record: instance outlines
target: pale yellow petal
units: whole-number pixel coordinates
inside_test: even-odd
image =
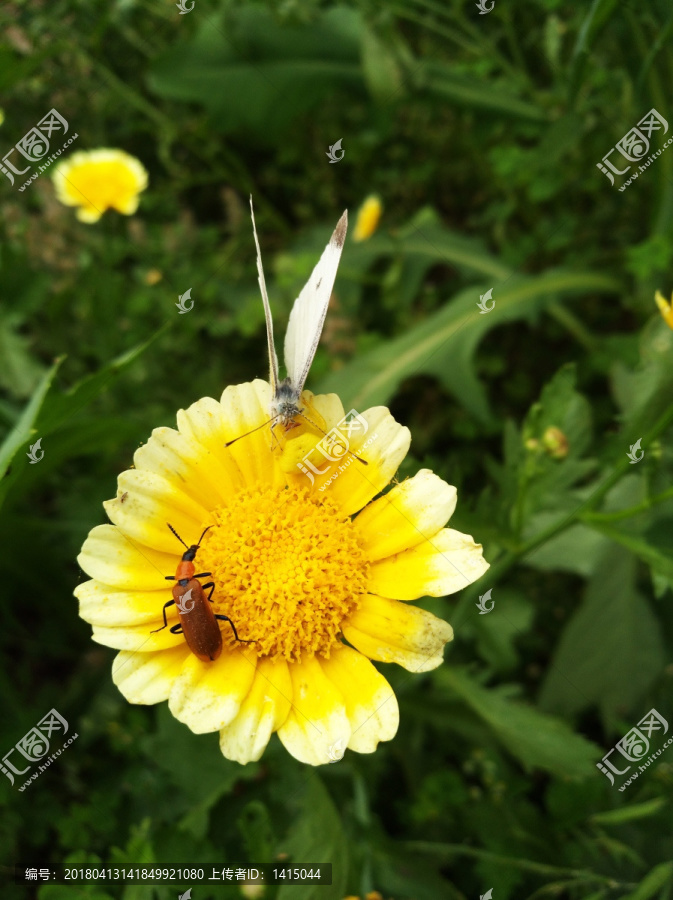
[[[398,601],[370,594],[363,598],[361,606],[343,626],[343,635],[358,651],[370,658],[381,662],[398,664],[413,672],[424,672],[434,669],[443,662],[443,651],[445,644],[453,638],[453,630],[447,622],[418,607]]]
[[[122,651],[116,656],[112,669],[113,681],[127,700],[132,703],[145,704],[153,704],[167,700],[174,681],[179,674],[190,651],[185,643],[172,649],[151,653],[137,653]]]
[[[169,708],[172,714],[196,733],[206,733],[222,729],[232,721],[238,713],[242,703],[250,688],[254,678],[257,658],[256,650],[249,646],[244,649],[237,647],[232,651],[225,647],[217,661],[204,663],[191,653],[187,659],[180,674],[173,684],[169,700]]]
[[[247,486],[273,486],[282,487],[285,483],[285,478],[275,462],[271,452],[273,438],[270,425],[247,434],[270,419],[271,388],[267,382],[257,381],[227,387],[223,393],[220,401],[224,412],[225,426],[223,432],[224,442],[239,438],[234,444],[224,450],[236,464],[242,473]]]
[[[425,596],[443,596],[460,590],[478,579],[490,567],[483,558],[481,545],[475,543],[470,535],[466,535],[452,529],[445,529],[416,547],[371,565],[369,575],[369,592],[400,600],[410,600]]]
[[[351,735],[351,729],[342,695],[325,675],[319,662],[312,656],[289,666],[293,689],[291,709],[285,721],[278,731],[278,736],[288,752],[300,761],[312,765],[319,765],[329,762],[329,749],[339,741],[342,748],[347,745]]]
[[[367,658],[351,648],[344,646],[331,654],[329,659],[320,661],[324,673],[335,686],[344,699],[346,711],[352,732],[348,744],[349,748],[360,753],[371,753],[375,751],[379,742],[390,740],[395,736],[399,723],[399,712],[397,700],[387,681]]]
[[[158,590],[166,587],[165,575],[175,575],[176,561],[176,552],[169,554],[154,550],[122,534],[120,530],[112,525],[106,524],[93,528],[85,541],[78,559],[79,565],[86,574],[98,581],[121,590]]]
[[[134,453],[134,463],[137,470],[150,472],[168,480],[174,480],[184,493],[203,508],[209,510],[224,501],[243,484],[240,474],[235,467],[227,466],[224,459],[226,450],[221,446],[215,450],[203,445],[196,439],[170,428],[163,427],[154,429],[149,440]],[[222,417],[222,408],[214,399],[204,398],[190,408],[191,414],[198,416],[200,411],[206,421],[214,406],[217,414]]]
[[[79,584],[73,592],[79,600],[79,616],[92,625],[114,627],[153,623],[152,627],[158,627],[162,622],[162,609],[164,604],[172,599],[171,588],[167,587],[162,591],[121,591],[94,580]]]
[[[103,504],[108,516],[124,535],[132,540],[168,553],[173,551],[179,559],[184,549],[166,524],[171,523],[187,544],[197,542],[209,517],[208,511],[200,504],[191,499],[181,488],[181,483],[176,479],[170,480],[148,471],[133,469],[121,473],[118,478],[118,497]],[[120,499],[119,491],[127,495],[123,504]],[[164,574],[174,574],[175,560],[171,569]]]
[[[371,561],[380,560],[415,546],[428,538],[432,538],[447,522],[455,509],[457,494],[455,487],[449,485],[428,469],[423,469],[411,478],[395,486],[382,497],[375,500],[359,513],[355,520],[356,526],[360,531],[364,551]]]
[[[290,699],[292,695],[292,685],[287,662],[282,659],[275,662],[264,658],[258,662],[253,683],[235,718],[220,731],[220,747],[225,757],[243,764],[257,760],[262,756],[272,733],[280,727],[287,717],[290,707]]]
[[[326,472],[323,476],[316,476],[316,487],[319,493],[324,485],[324,495],[330,497],[338,503],[344,515],[351,515],[360,510],[389,483],[408,451],[411,438],[409,430],[397,423],[386,407],[374,407],[361,414],[367,426],[365,433],[355,432],[347,436],[350,453],[340,462],[325,462]],[[356,459],[353,453],[364,458],[366,465]],[[321,465],[315,468],[325,468]]]
[[[161,628],[162,622],[160,604],[156,621],[142,624],[116,627],[110,627],[103,625],[93,625],[92,639],[101,644],[115,649],[146,653],[173,648],[185,645],[185,639],[183,634],[170,634],[170,626],[177,624],[177,613],[174,606],[167,611],[168,626],[155,633],[151,633],[156,629]]]
[[[190,442],[200,447],[214,462],[213,476],[221,478],[222,490],[226,497],[228,492],[242,490],[245,486],[245,477],[228,448],[224,447],[230,432],[224,407],[215,399],[207,397],[197,401],[186,410],[178,410],[177,421],[179,432]]]

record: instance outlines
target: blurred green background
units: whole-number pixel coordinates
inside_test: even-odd
[[[596,767],[602,756],[653,707],[672,724],[673,335],[653,305],[654,290],[673,291],[673,149],[621,193],[596,167],[608,150],[653,107],[673,125],[672,9],[669,2],[498,0],[489,14],[458,0],[216,2],[201,0],[184,16],[170,0],[24,0],[0,9],[1,156],[53,107],[79,135],[73,150],[115,147],[137,156],[149,171],[149,186],[131,219],[108,211],[97,225],[82,225],[56,198],[47,173],[22,192],[2,178],[0,270],[0,543],[3,561],[0,737],[4,754],[54,706],[80,737],[46,774],[23,793],[1,778],[0,864],[186,862],[290,860],[334,863],[334,886],[266,889],[267,900],[335,900],[377,889],[386,899],[507,898],[673,898],[673,750],[621,793]],[[243,767],[221,758],[216,735],[195,736],[160,707],[129,706],[111,682],[113,651],[93,643],[71,591],[82,578],[75,556],[140,443],[195,400],[267,373],[265,336],[247,203],[252,193],[278,335],[282,335],[289,310],[343,208],[354,213],[371,192],[384,203],[379,229],[362,244],[347,240],[328,319],[307,387],[339,392],[347,408],[386,404],[414,438],[399,478],[428,466],[459,489],[454,526],[482,541],[491,569],[480,582],[457,596],[420,602],[455,626],[444,666],[422,676],[381,665],[401,703],[400,733],[370,757],[350,753],[338,764],[311,771],[288,756],[275,737],[260,762]],[[144,900],[175,897],[174,888],[41,887],[33,893],[6,886],[2,896]],[[201,888],[193,899],[241,897],[238,887]],[[196,306],[180,316],[174,304],[189,286]],[[494,612],[480,616],[475,601],[491,588]],[[41,436],[45,456],[31,466],[25,452]],[[482,316],[475,304],[491,288],[496,308]],[[327,148],[341,138],[345,156],[330,165]],[[626,453],[639,438],[645,458],[633,466]]]

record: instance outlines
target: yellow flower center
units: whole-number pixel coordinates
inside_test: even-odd
[[[359,542],[358,533],[350,519],[343,516],[330,498],[320,498],[320,502],[304,487],[253,489],[239,493],[227,505],[214,510],[215,526],[208,532],[198,555],[198,570],[211,571],[216,587],[213,596],[215,612],[231,617],[241,639],[256,639],[256,649],[265,656],[299,662],[303,654],[329,657],[331,648],[339,643],[342,624],[359,606],[361,596],[366,593],[368,564]],[[222,627],[223,639],[235,646],[233,634],[225,622]]]

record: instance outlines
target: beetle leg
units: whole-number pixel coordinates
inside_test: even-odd
[[[212,575],[212,572],[204,572],[202,573],[196,574],[192,577],[198,579]]]
[[[175,604],[175,600],[170,600],[164,605],[163,610],[163,615],[164,625],[160,628],[152,631],[151,633],[155,633],[161,630],[168,625],[166,617],[166,608],[170,606]]]
[[[209,588],[210,588],[210,592],[207,599],[212,603],[213,602],[211,598],[215,588],[215,586],[214,582],[210,582],[203,585],[201,586],[205,590]]]
[[[170,633],[175,634],[179,634],[183,633],[182,631],[182,627],[181,623],[179,623],[170,628]]]
[[[176,580],[175,577],[176,576],[165,576],[165,580]]]
[[[220,620],[229,622],[231,626],[237,641],[247,643],[256,642],[254,639],[250,640],[244,640],[239,638],[237,632],[236,628],[232,620],[228,617],[224,615],[216,614],[215,618]]]

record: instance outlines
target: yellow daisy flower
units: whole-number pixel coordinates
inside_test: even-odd
[[[172,714],[196,733],[219,731],[223,756],[243,764],[260,758],[274,731],[292,756],[314,766],[339,759],[346,748],[362,753],[374,752],[379,741],[393,739],[398,727],[398,705],[392,689],[370,661],[394,662],[415,673],[440,666],[444,644],[454,636],[450,624],[405,601],[454,593],[479,578],[489,566],[471,537],[444,526],[455,508],[457,490],[426,469],[380,496],[408,451],[411,434],[382,406],[360,414],[367,433],[350,435],[349,446],[367,465],[351,455],[314,465],[318,478],[288,464],[323,436],[305,421],[288,432],[280,455],[267,425],[271,385],[260,380],[226,388],[220,401],[205,397],[177,415],[177,430],[160,427],[134,455],[134,468],[119,475],[117,498],[104,504],[112,524],[93,528],[78,557],[81,568],[93,579],[76,587],[81,616],[93,626],[93,639],[117,650],[112,679],[130,703],[153,704],[167,700]],[[240,638],[254,643],[237,643],[228,622],[220,624],[224,646],[216,660],[203,662],[189,649],[184,636],[163,628],[162,608],[172,597],[165,576],[174,574],[183,549],[166,525],[170,523],[187,544],[195,543],[208,525],[195,562],[197,572],[212,573],[214,612],[230,617]],[[309,418],[328,431],[344,420],[344,409],[337,395],[313,395],[306,390],[301,397]],[[180,623],[175,606],[169,607],[168,626]]]
[[[372,236],[378,225],[382,211],[382,204],[378,196],[374,195],[370,195],[364,202],[357,214],[356,221],[353,233],[353,241],[358,242],[366,240]]]
[[[52,175],[57,198],[65,205],[79,207],[76,218],[85,223],[96,223],[106,210],[112,208],[125,215],[132,215],[137,210],[140,192],[146,189],[148,182],[148,173],[138,159],[120,150],[104,148],[90,151],[80,151],[72,154],[58,164]]]
[[[661,292],[657,290],[655,294],[655,300],[663,318],[669,327],[673,329],[673,294],[671,303],[666,301]]]

